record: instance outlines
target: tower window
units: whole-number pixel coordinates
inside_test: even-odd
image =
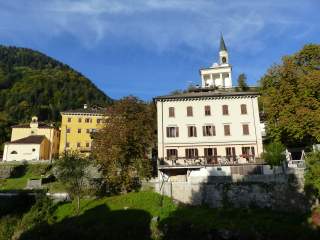
[[[227,61],[226,57],[222,57],[222,62],[224,65]]]

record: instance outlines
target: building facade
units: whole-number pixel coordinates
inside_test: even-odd
[[[48,124],[41,122],[39,122],[37,117],[33,116],[31,121],[30,124],[21,124],[13,126],[12,127],[11,142],[31,136],[37,135],[41,136],[45,136],[49,143],[48,149],[49,155],[47,160],[50,160],[59,153],[60,132],[57,128],[52,125],[54,124]]]
[[[50,155],[50,142],[45,135],[31,135],[30,136],[23,138],[15,140],[5,144],[4,149],[3,161],[29,161],[48,160]]]
[[[89,107],[85,104],[83,108],[81,109],[72,110],[61,112],[62,119],[61,126],[60,148],[59,152],[62,153],[65,151],[79,151],[83,153],[90,153],[91,149],[92,139],[91,137],[93,133],[102,128],[105,116],[105,110],[101,108]]]
[[[260,156],[263,151],[259,112],[257,99],[259,94],[255,92],[239,92],[232,88],[231,73],[231,67],[229,64],[229,56],[223,38],[221,37],[219,57],[220,63],[216,64],[209,68],[200,70],[202,86],[191,91],[185,93],[163,96],[158,97],[154,99],[157,107],[158,135],[158,157],[160,160],[160,165],[172,165],[176,166],[210,164],[246,163],[255,162]]]

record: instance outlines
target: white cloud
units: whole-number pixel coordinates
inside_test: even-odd
[[[52,0],[48,1],[36,0],[21,1],[17,0],[11,0],[8,4],[0,3],[0,36],[16,36],[27,33],[35,38],[48,39],[65,34],[69,34],[80,41],[85,47],[89,48],[115,37],[124,41],[132,41],[159,52],[174,48],[183,45],[202,51],[206,51],[216,46],[220,30],[224,33],[226,40],[237,51],[249,50],[256,52],[265,47],[261,38],[262,32],[265,36],[267,28],[272,29],[273,33],[285,34],[288,29],[293,26],[299,27],[299,13],[311,8],[318,0],[305,1],[301,5],[301,1],[279,0],[260,1],[244,0],[231,1],[221,0],[83,0]],[[300,35],[309,32],[308,28],[300,31]],[[7,29],[5,34],[3,28]]]

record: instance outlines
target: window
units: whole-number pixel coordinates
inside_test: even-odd
[[[167,136],[168,138],[173,137],[178,137],[179,135],[179,128],[177,127],[167,127],[166,130]]]
[[[175,117],[175,111],[174,107],[169,107],[169,117]]]
[[[245,104],[241,104],[241,114],[247,114],[247,105]]]
[[[89,118],[85,118],[85,122],[88,123],[92,122],[93,121]]]
[[[17,154],[17,151],[13,151],[9,154]]]
[[[100,124],[98,123],[103,123],[103,119],[97,119],[97,123]]]
[[[69,119],[66,121],[71,122],[71,118],[67,118]]]
[[[235,147],[227,147],[225,148],[226,150],[226,156],[228,160],[233,159],[231,160],[236,160],[236,154]]]
[[[81,123],[82,122],[82,118],[78,118],[78,122]]]
[[[80,148],[81,144],[79,141],[77,144],[77,148]]]
[[[229,115],[228,106],[229,105],[223,105],[222,107],[222,111],[223,115]]]
[[[227,61],[226,57],[222,57],[222,62],[224,65]]]
[[[187,109],[187,116],[193,116],[193,110],[191,106],[188,106]]]
[[[35,133],[34,131],[31,131],[31,135]]]
[[[242,125],[243,135],[249,135],[249,125],[248,124],[244,124]]]
[[[81,133],[81,129],[78,129],[78,133]]]
[[[211,115],[211,111],[210,106],[205,106],[205,116],[210,116]]]
[[[208,126],[203,126],[203,136],[214,136],[216,135],[215,130],[215,126],[211,125],[206,125]]]
[[[37,150],[34,148],[33,147],[32,152],[35,152]]]
[[[226,136],[230,136],[231,135],[230,130],[230,125],[224,125],[224,135]]]
[[[86,133],[89,134],[90,133],[90,129],[86,129]]]
[[[185,149],[185,152],[186,158],[197,158],[198,156],[198,149],[194,148],[190,149]]]
[[[188,136],[191,137],[197,137],[197,133],[196,128],[195,126],[188,126]]]
[[[242,155],[250,155],[250,147],[242,147]]]
[[[67,133],[70,133],[71,131],[70,127],[69,129],[68,127],[66,130]]]
[[[90,147],[90,143],[87,142],[86,145],[87,148]]]
[[[205,158],[207,161],[207,163],[217,163],[217,148],[204,148],[204,154]]]
[[[167,159],[176,159],[178,156],[177,149],[167,149]]]
[[[70,143],[68,142],[66,142],[66,147],[69,148],[70,147]]]

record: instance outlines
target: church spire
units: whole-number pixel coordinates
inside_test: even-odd
[[[223,37],[222,33],[221,32],[220,41],[220,51],[227,51],[227,50]]]

